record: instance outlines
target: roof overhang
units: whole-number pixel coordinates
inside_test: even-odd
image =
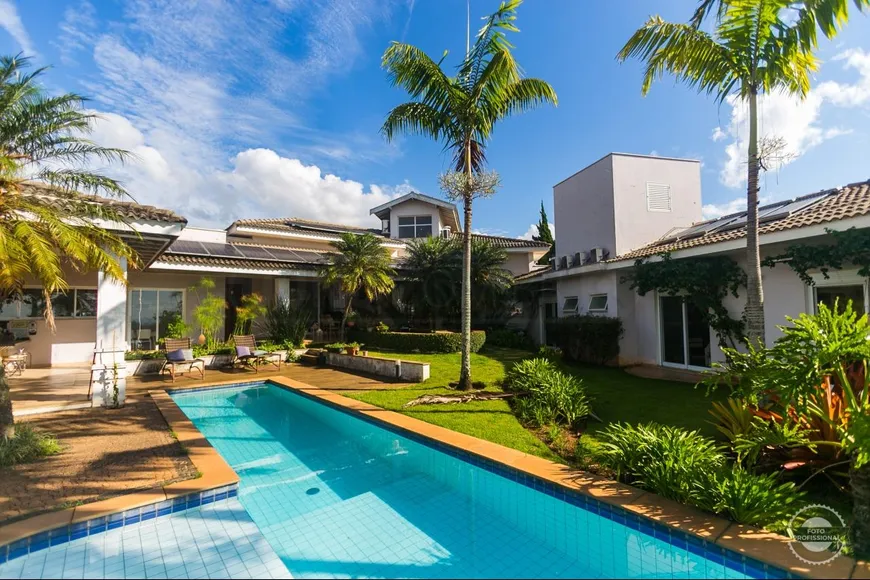
[[[861,216],[763,234],[759,238],[759,245],[763,246],[820,237],[826,235],[828,229],[844,230],[852,228],[861,229],[870,227],[870,215]],[[521,284],[566,278],[597,272],[623,270],[633,267],[638,258],[618,259],[552,271],[538,276],[515,282]],[[671,259],[679,259],[720,254],[746,249],[746,237],[678,250],[670,252]],[[658,255],[641,258],[653,262],[663,259]]]
[[[204,272],[212,273],[254,275],[278,277],[297,277],[318,278],[316,270],[309,270],[293,268],[280,269],[270,268],[265,268],[261,269],[257,268],[191,264],[179,264],[162,262],[159,258],[149,266],[149,271],[157,271]]]
[[[241,233],[267,235],[281,238],[311,240],[326,242],[340,241],[341,237],[338,235],[310,233],[284,231],[279,229],[275,229],[263,227],[261,228],[249,226],[236,226],[230,234]],[[405,247],[405,243],[385,238],[382,239],[382,245],[389,248],[400,249]]]

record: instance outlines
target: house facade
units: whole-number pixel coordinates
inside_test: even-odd
[[[142,262],[137,269],[127,269],[127,286],[113,281],[96,272],[78,272],[69,267],[64,274],[71,290],[53,297],[57,333],[51,333],[43,320],[42,289],[35,283],[27,285],[23,298],[0,304],[0,326],[6,325],[16,334],[30,338],[25,345],[34,366],[52,366],[93,363],[95,349],[122,353],[130,349],[156,349],[170,322],[178,316],[191,325],[199,297],[191,289],[204,275],[216,281],[212,293],[228,302],[222,335],[227,336],[233,329],[235,310],[241,297],[254,291],[262,295],[267,303],[279,298],[306,300],[317,307],[316,320],[321,326],[337,325],[346,299],[337,289],[322,286],[318,273],[341,233],[376,234],[394,259],[401,276],[401,261],[412,239],[438,235],[452,238],[461,232],[457,209],[452,203],[413,192],[371,210],[373,224],[381,227],[365,228],[293,218],[239,219],[224,229],[208,229],[189,226],[184,218],[164,209],[100,199],[118,208],[128,223],[102,225],[124,237],[137,251]],[[489,236],[477,236],[505,249],[508,257],[504,267],[516,275],[529,273],[550,246],[527,240]],[[30,184],[31,193],[43,186]],[[106,358],[113,365],[119,355]]]
[[[543,343],[547,318],[587,314],[621,317],[626,331],[620,345],[620,364],[651,364],[698,370],[724,359],[714,332],[683,297],[660,295],[653,291],[640,297],[625,279],[639,258],[657,261],[664,252],[676,260],[703,256],[728,255],[745,271],[746,211],[711,220],[701,220],[700,165],[698,161],[612,153],[553,187],[557,239],[555,256],[547,270],[519,276],[518,283],[535,290],[538,302],[533,326]],[[829,230],[870,228],[870,180],[814,193],[759,207],[761,258],[781,255],[790,244],[830,244]],[[806,285],[786,263],[775,267],[762,269],[765,304],[766,343],[771,344],[781,333],[778,326],[786,323],[785,317],[815,311],[819,302],[832,305],[835,299],[848,300],[868,311],[868,280],[851,267],[831,271],[826,278],[821,272],[810,272],[814,284]],[[745,305],[745,293],[736,298],[729,296],[724,304],[733,318],[740,319]]]

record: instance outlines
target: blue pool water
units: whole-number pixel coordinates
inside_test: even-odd
[[[259,529],[294,577],[572,577],[743,578],[759,570],[724,566],[721,556],[709,559],[522,484],[304,396],[273,385],[261,384],[241,387],[175,393],[172,398],[241,477],[239,499]]]

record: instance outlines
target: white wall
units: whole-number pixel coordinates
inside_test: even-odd
[[[515,276],[524,273],[530,272],[537,260],[543,253],[523,252],[508,252],[507,259],[504,264],[504,268],[510,271]]]
[[[688,160],[614,154],[612,158],[615,228],[615,247],[608,247],[612,257],[646,245],[658,239],[674,227],[685,227],[702,220],[700,162]],[[670,186],[671,211],[649,211],[647,201],[647,182]]]
[[[390,234],[392,238],[399,238],[399,217],[418,216],[432,216],[433,236],[438,236],[442,225],[439,208],[435,205],[417,200],[409,200],[390,208]]]
[[[594,247],[604,247],[613,252],[615,240],[612,157],[607,156],[554,186],[554,207],[555,229],[557,233],[556,256],[557,260],[566,255],[571,256],[580,251],[588,252]]]
[[[618,316],[618,306],[617,289],[619,276],[617,272],[611,271],[589,273],[583,276],[578,276],[557,280],[556,289],[559,313],[560,317],[566,315],[561,311],[566,297],[575,296],[579,297],[579,314],[586,314],[590,296],[596,294],[608,294],[608,316]]]

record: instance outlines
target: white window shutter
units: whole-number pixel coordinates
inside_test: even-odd
[[[666,184],[662,184],[647,182],[646,186],[647,192],[647,201],[648,211],[663,212],[671,212],[671,197],[670,186]]]

